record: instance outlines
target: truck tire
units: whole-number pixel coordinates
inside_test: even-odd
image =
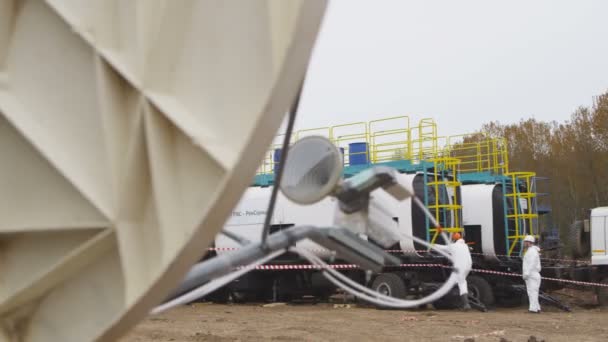
[[[490,284],[483,278],[479,276],[472,275],[467,278],[467,282],[469,294],[470,295],[476,298],[476,299],[487,307],[494,305],[495,301],[494,293]]]
[[[373,282],[371,287],[373,290],[385,295],[401,299],[405,299],[407,291],[404,281],[397,274],[391,273],[382,273],[375,278]],[[382,309],[388,309],[390,308],[376,305],[377,308]]]
[[[570,242],[572,253],[574,258],[587,257],[590,252],[590,245],[589,236],[584,231],[584,221],[580,220],[577,220],[570,225],[569,230],[570,238]]]
[[[608,306],[608,287],[598,287],[597,292],[597,296],[599,304],[599,305],[604,307]],[[606,284],[608,285],[608,277],[602,280],[601,283]]]

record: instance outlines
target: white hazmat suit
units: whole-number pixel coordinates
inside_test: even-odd
[[[467,277],[472,267],[472,260],[468,245],[467,245],[463,239],[459,239],[453,243],[448,246],[436,245],[439,249],[446,251],[452,255],[453,259],[454,266],[459,269],[458,277],[458,281],[459,293],[461,296],[468,293],[467,281]]]
[[[523,259],[522,272],[522,276],[525,282],[529,301],[529,310],[533,312],[540,312],[541,308],[540,307],[538,298],[541,281],[541,274],[540,276],[541,266],[539,252],[539,248],[533,245],[528,248],[525,253]]]

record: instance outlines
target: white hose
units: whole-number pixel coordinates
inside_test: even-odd
[[[202,297],[220,288],[226,284],[238,278],[252,270],[254,268],[271,260],[285,252],[285,250],[281,249],[261,258],[247,266],[215,279],[195,289],[158,306],[154,308],[151,312],[152,315],[158,314],[177,306],[188,303]]]
[[[426,241],[417,237],[408,235],[409,234],[402,233],[403,236],[409,239],[411,239],[429,248],[429,250],[433,250],[444,256],[449,259],[453,264],[452,256],[447,252],[443,249],[438,246],[439,245],[429,243]],[[452,242],[448,242],[445,246],[447,247],[452,244]]]
[[[377,305],[394,308],[410,308],[436,301],[448,293],[457,283],[457,273],[453,272],[445,283],[441,287],[431,294],[425,297],[415,300],[405,300],[392,297],[381,294],[373,290],[359,284],[333,269],[329,268],[329,265],[313,254],[305,250],[295,248],[291,249],[296,252],[308,260],[313,264],[325,268],[323,272],[324,276],[334,284],[342,288],[346,291],[360,298]]]

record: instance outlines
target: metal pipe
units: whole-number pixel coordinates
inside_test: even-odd
[[[246,265],[253,261],[261,258],[273,251],[287,248],[303,238],[311,237],[319,232],[314,226],[300,226],[269,235],[265,246],[259,243],[246,245],[235,251],[220,255],[211,259],[204,261],[193,266],[177,289],[173,291],[169,298],[170,299],[174,298],[195,288],[213,279],[229,273],[239,266]]]

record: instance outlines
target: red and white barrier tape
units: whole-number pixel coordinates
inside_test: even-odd
[[[303,265],[291,265],[285,264],[287,265],[260,265],[255,267],[255,269],[260,270],[300,270],[317,269],[326,268],[316,265],[307,264]],[[333,264],[328,266],[333,269],[354,269],[359,268],[358,265],[352,264]]]
[[[282,265],[278,264],[272,265],[260,265],[255,267],[251,267],[252,269],[263,270],[297,270],[320,269],[325,268],[317,265],[303,264],[296,265],[292,264],[286,264]],[[355,264],[328,264],[327,268],[338,269],[357,269],[360,267]],[[410,267],[442,267],[445,265],[439,264],[401,264],[394,267],[401,267],[405,268]],[[243,266],[238,268],[248,267],[247,266]]]
[[[540,277],[545,280],[561,282],[573,284],[578,285],[587,286],[608,287],[608,283],[599,283],[587,282],[571,280],[555,278],[545,277]]]
[[[575,262],[586,263],[590,263],[590,260],[576,260],[572,259],[554,258],[548,258],[542,257],[539,259],[543,260],[552,261]],[[427,253],[430,251],[426,250],[385,250],[385,252],[394,253]],[[512,256],[501,254],[474,253],[470,253],[473,255],[490,256],[500,257],[521,258],[520,256]]]
[[[587,286],[608,287],[608,283],[598,283],[579,281],[573,280],[563,279],[548,277],[541,277],[542,280],[554,281],[559,282],[568,283],[578,285]],[[471,269],[472,272],[492,274],[507,276],[516,277],[522,277],[521,274],[505,272],[496,271],[480,269]]]
[[[320,269],[325,268],[320,266],[307,264],[293,265],[286,264],[282,265],[274,264],[276,265],[261,265],[251,268],[258,270],[301,270]],[[541,277],[542,280],[553,281],[585,286],[608,287],[608,283],[597,283],[571,280],[548,277]],[[522,274],[514,273],[480,269],[471,269],[471,272],[482,273],[514,277],[522,277]],[[408,268],[417,267],[433,267],[452,268],[452,266],[440,264],[401,264],[396,267]],[[329,264],[327,267],[334,269],[357,269],[360,267],[355,264]]]
[[[587,260],[561,259],[557,258],[545,258],[541,257],[540,260],[555,261],[572,262],[576,262],[588,264],[591,261]],[[384,252],[393,253],[428,253],[428,250],[392,250],[388,249]],[[209,248],[206,250],[213,251],[229,251],[238,250],[238,247],[216,247],[214,248]],[[492,256],[501,257],[515,257],[513,256],[498,254],[492,255],[484,253],[470,253],[473,255]],[[326,253],[331,252],[326,249],[306,249],[311,252]],[[516,258],[520,256],[515,256]]]
[[[582,260],[568,259],[552,258],[548,258],[542,257],[539,259],[543,260],[552,261],[574,262],[586,263],[590,263],[590,260]],[[500,257],[501,257],[521,258],[521,256],[512,256],[500,254],[496,254],[493,256]],[[490,254],[480,253],[470,253],[473,255],[488,255]]]

